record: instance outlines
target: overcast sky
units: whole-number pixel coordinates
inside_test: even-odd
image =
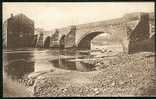
[[[3,21],[10,17],[11,12],[12,13],[15,15],[21,13],[22,13],[29,17],[35,21],[35,27],[38,27],[43,28],[47,30],[51,30],[55,28],[59,28],[68,26],[69,25],[73,25],[86,23],[104,20],[120,17],[124,15],[125,13],[136,12],[154,12],[154,2],[145,2],[139,3],[131,2],[124,3],[118,2],[114,3],[110,2],[98,3],[55,3],[45,3],[41,2],[43,3],[3,3]]]

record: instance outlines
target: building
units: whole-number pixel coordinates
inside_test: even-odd
[[[14,16],[15,15],[11,14],[11,17],[6,20],[3,25],[3,46],[7,48],[26,48],[33,47],[34,31],[34,21],[29,18],[23,14],[19,14]]]

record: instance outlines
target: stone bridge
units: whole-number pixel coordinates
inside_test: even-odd
[[[86,50],[90,49],[91,45],[91,40],[98,35],[104,33],[108,33],[114,37],[115,38],[120,40],[124,50],[124,51],[128,52],[126,51],[132,50],[132,49],[128,47],[136,47],[134,44],[137,42],[147,39],[150,39],[150,34],[151,26],[154,26],[154,17],[150,15],[147,13],[137,13],[139,14],[131,15],[126,15],[120,18],[109,20],[104,21],[78,25],[57,29],[59,33],[58,40],[59,44],[63,46],[63,48],[74,48],[79,49]],[[135,40],[138,39],[140,40]]]

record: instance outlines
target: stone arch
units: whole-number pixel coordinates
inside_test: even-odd
[[[85,35],[80,38],[80,41],[79,39],[77,45],[78,49],[87,50],[89,50],[91,47],[91,40],[98,35],[103,34],[101,33],[106,33],[101,31],[100,31],[96,31],[94,32],[86,33]]]
[[[50,46],[50,36],[46,37],[46,38],[44,42],[44,48],[49,48]]]

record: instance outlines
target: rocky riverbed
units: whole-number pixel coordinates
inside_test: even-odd
[[[27,83],[30,82],[27,85],[31,86],[34,94],[34,96],[87,96],[151,96],[156,95],[156,87],[155,89],[156,84],[155,65],[155,57],[154,53],[140,53],[129,55],[120,53],[113,57],[102,57],[99,59],[89,62],[96,65],[96,70],[88,72],[83,72],[68,70],[59,69],[57,70],[52,70],[41,73],[35,74],[30,74],[28,78]]]

